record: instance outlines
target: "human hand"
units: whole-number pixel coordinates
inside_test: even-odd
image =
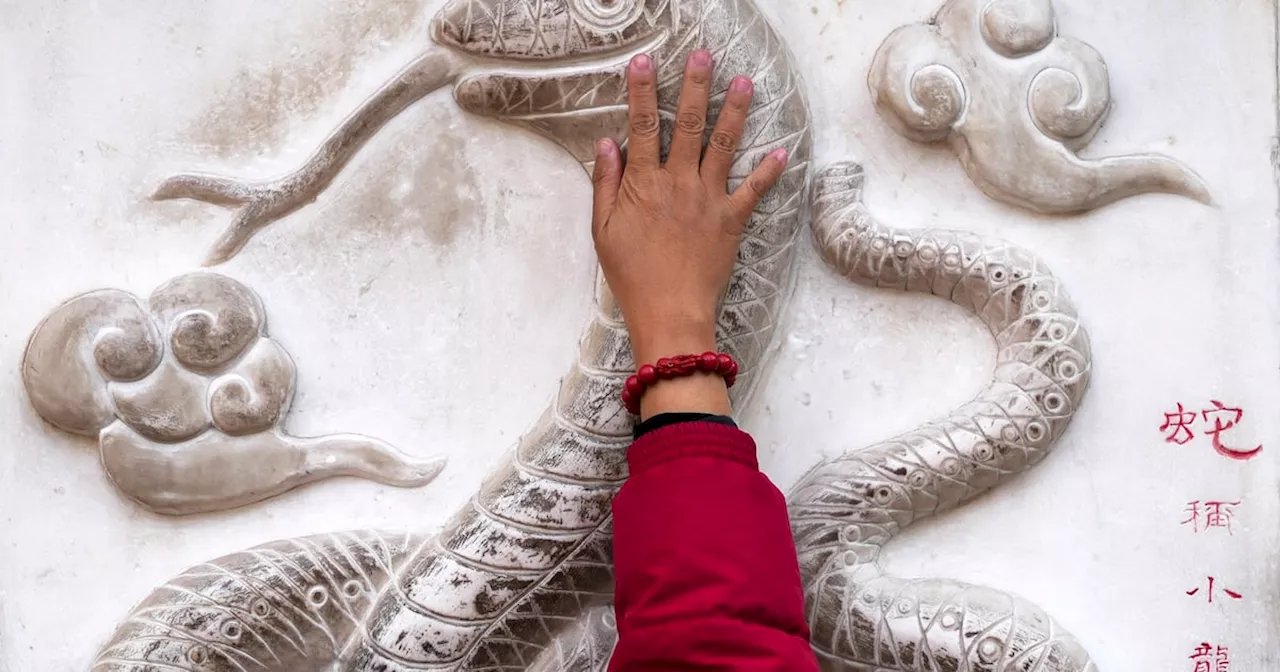
[[[689,57],[668,159],[662,164],[656,76],[652,60],[646,54],[635,57],[629,65],[629,141],[625,170],[619,146],[610,138],[598,141],[594,181],[593,237],[605,278],[626,320],[637,364],[652,363],[659,358],[717,350],[715,331],[718,307],[732,273],[742,233],[752,210],[783,173],[787,159],[786,149],[773,150],[732,195],[728,191],[728,179],[753,95],[753,83],[745,77],[734,78],[704,156],[703,145],[713,65],[709,51],[695,51]],[[642,418],[674,411],[728,414],[729,402],[722,378],[700,373],[692,377],[662,382],[647,391],[642,402]]]

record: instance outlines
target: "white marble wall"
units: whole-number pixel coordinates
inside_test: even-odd
[[[360,527],[432,529],[470,496],[483,476],[552,396],[590,311],[594,262],[588,227],[589,184],[578,165],[543,139],[458,112],[446,92],[436,93],[388,125],[318,202],[261,234],[224,270],[261,293],[273,333],[299,365],[299,391],[287,428],[301,435],[350,430],[375,435],[418,455],[447,454],[451,463],[435,484],[407,491],[354,480],[329,481],[231,513],[174,519],[149,513],[117,494],[99,466],[95,443],[46,427],[27,403],[18,370],[29,332],[51,308],[78,292],[112,286],[144,295],[174,275],[195,269],[229,217],[223,210],[188,202],[152,203],[147,192],[173,171],[200,167],[268,177],[298,163],[335,123],[423,46],[435,0],[226,0],[214,6],[156,0],[12,1],[0,5],[0,427],[0,672],[84,671],[117,622],[156,585],[194,563],[276,538]],[[1058,0],[1060,31],[1095,46],[1107,58],[1116,108],[1085,156],[1158,150],[1190,164],[1208,181],[1217,203],[1211,208],[1173,196],[1140,196],[1077,218],[1038,217],[988,200],[969,182],[951,152],[905,141],[876,116],[864,79],[876,46],[895,26],[928,18],[935,1],[781,0],[761,3],[793,48],[810,86],[818,164],[853,156],[868,166],[868,205],[885,221],[904,226],[959,228],[1009,238],[1041,254],[1072,291],[1094,344],[1094,380],[1084,408],[1048,461],[961,510],[919,525],[889,547],[887,567],[901,576],[950,576],[1014,591],[1041,605],[1081,639],[1104,672],[1195,670],[1188,657],[1201,641],[1231,648],[1231,672],[1279,670],[1280,515],[1280,360],[1277,195],[1270,156],[1276,129],[1275,7],[1259,2]],[[786,335],[756,401],[740,415],[761,445],[763,465],[784,490],[819,458],[873,443],[945,412],[975,393],[989,378],[994,346],[977,321],[943,300],[856,288],[823,267],[806,240],[799,283],[786,314]],[[1259,458],[1242,463],[1217,456],[1202,433],[1182,447],[1165,442],[1158,426],[1178,401],[1197,411],[1215,398],[1246,411],[1227,439],[1265,448]],[[1180,525],[1191,500],[1240,500],[1232,534]],[[1208,575],[1244,597],[1203,599]]]

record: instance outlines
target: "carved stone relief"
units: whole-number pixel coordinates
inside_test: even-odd
[[[917,142],[948,142],[972,181],[990,198],[1041,213],[1068,214],[1092,210],[1134,195],[1159,191],[1211,203],[1208,188],[1195,172],[1169,157],[1150,153],[1085,160],[1076,155],[1095,135],[1112,109],[1107,68],[1102,56],[1086,43],[1059,35],[1051,0],[949,0],[929,23],[906,25],[894,31],[880,46],[867,79],[878,111],[894,130]]]
[[[34,331],[23,359],[22,376],[30,401],[41,417],[62,430],[99,439],[102,464],[112,482],[127,497],[157,513],[180,515],[226,510],[261,501],[308,483],[339,476],[357,476],[400,487],[422,486],[433,480],[445,466],[444,458],[419,459],[404,455],[380,440],[356,435],[332,435],[315,438],[290,437],[279,427],[294,396],[296,366],[286,351],[266,334],[266,315],[259,297],[240,282],[217,273],[199,272],[176,277],[154,291],[147,303],[121,290],[99,290],[70,299],[54,310]]]
[[[974,401],[910,433],[821,463],[803,479],[789,498],[817,655],[832,670],[1018,669],[1040,672],[1097,672],[1087,652],[1041,610],[1014,595],[946,580],[905,581],[886,575],[878,565],[880,548],[912,522],[956,507],[1041,461],[1068,426],[1087,389],[1091,368],[1088,338],[1063,287],[1042,262],[1020,247],[962,232],[894,229],[875,222],[861,205],[862,168],[839,163],[811,178],[811,128],[804,86],[789,50],[749,0],[451,0],[432,23],[434,45],[354,112],[296,172],[259,182],[205,174],[176,175],[158,188],[156,198],[188,198],[237,209],[232,224],[208,257],[213,264],[234,256],[259,229],[314,200],[370,137],[413,102],[450,82],[462,108],[538,131],[590,168],[592,141],[605,132],[625,141],[625,64],[633,53],[648,51],[658,64],[664,127],[669,135],[685,56],[695,48],[711,48],[718,65],[711,113],[717,115],[732,74],[751,74],[758,92],[732,178],[741,181],[769,150],[786,146],[793,158],[784,177],[752,215],[719,321],[719,344],[744,364],[734,401],[743,402],[758,382],[793,271],[796,235],[811,208],[815,238],[826,263],[854,282],[945,297],[974,312],[991,331],[998,349],[994,380]],[[626,478],[625,452],[633,426],[618,393],[635,365],[622,318],[601,281],[596,314],[556,400],[438,535],[345,532],[280,541],[199,564],[157,589],[126,618],[94,662],[93,672],[296,672],[441,670],[605,670],[613,645],[610,500]],[[42,416],[64,430],[100,437],[106,469],[126,494],[158,510],[185,513],[249,504],[340,468],[390,483],[431,480],[441,463],[414,464],[374,440],[349,437],[296,440],[277,429],[292,394],[294,363],[266,334],[262,304],[250,290],[222,275],[198,272],[167,283],[146,304],[112,289],[80,296],[59,307],[35,332],[22,370],[31,400]],[[925,64],[905,108],[925,111],[914,132],[950,137],[996,167],[1019,139],[985,134],[984,155],[956,118],[1006,123],[994,110],[946,93],[966,91],[959,70]],[[1061,180],[1061,165],[1109,174],[1065,150],[1094,132],[1103,115],[1091,104],[1077,116],[1051,117],[1056,139],[1036,130],[1040,159],[1027,151],[1025,173]],[[1071,211],[1155,187],[1139,178],[1088,178],[1081,187],[1001,193],[1045,209]],[[1013,54],[1079,44],[1053,39],[1051,13],[1039,16],[1040,33],[1014,30],[1022,5],[989,3],[983,31],[1001,36]],[[1194,186],[1190,172],[1159,156],[1095,162],[1166,174]],[[875,71],[902,53],[890,38]],[[1051,85],[1058,72],[1040,68],[1026,78]],[[982,86],[996,93],[1008,84],[992,80]]]
[[[862,205],[863,169],[855,163],[837,163],[816,175],[813,232],[826,263],[852,281],[873,287],[934,294],[972,311],[989,328],[997,347],[994,381],[974,399],[945,417],[894,438],[823,462],[802,478],[789,497],[789,509],[799,553],[814,647],[826,669],[911,671],[1008,669],[1041,672],[1097,672],[1090,656],[1072,636],[1035,605],[1010,593],[945,579],[905,580],[887,575],[878,564],[881,548],[912,522],[953,509],[1042,461],[1072,420],[1087,390],[1091,372],[1090,342],[1067,292],[1043,262],[1026,250],[1009,243],[959,231],[898,229],[878,223]]]
[[[625,327],[602,282],[599,311],[555,403],[439,535],[432,538],[365,531],[278,542],[199,565],[156,591],[125,621],[101,653],[94,671],[201,670],[356,671],[446,669],[604,670],[612,647],[609,501],[625,478],[625,451],[633,422],[621,407],[618,388],[634,366]],[[1089,372],[1088,342],[1068,298],[1044,266],[1022,249],[958,232],[887,230],[866,217],[858,201],[861,169],[841,164],[823,173],[818,183],[816,233],[828,262],[858,282],[945,295],[973,310],[988,324],[1001,348],[995,381],[976,401],[908,436],[850,454],[814,469],[791,498],[818,651],[829,669],[925,670],[1012,661],[1029,669],[1082,672],[1093,668],[1086,653],[1033,606],[997,591],[939,581],[907,584],[883,575],[876,565],[879,546],[912,520],[956,505],[1039,461],[1064,430],[1085,391]],[[448,50],[432,49],[355,113],[298,172],[266,184],[206,175],[178,176],[159,192],[242,208],[210,259],[233,255],[258,228],[313,199],[375,129],[425,92],[456,79],[455,97],[466,109],[533,128],[566,148],[588,167],[593,137],[625,130],[623,64],[636,50],[650,51],[661,69],[662,105],[669,126],[685,55],[696,46],[711,47],[720,65],[715,100],[721,102],[731,73],[748,72],[761,84],[749,125],[759,132],[743,147],[733,174],[740,180],[766,151],[785,145],[795,158],[782,181],[752,216],[720,320],[720,343],[744,363],[744,379],[757,378],[783,300],[809,187],[810,121],[802,83],[788,50],[753,6],[744,0],[669,3],[664,0],[454,0],[434,19],[433,36]],[[467,64],[485,58],[484,70]]]
[[[634,423],[619,401],[622,384],[635,367],[625,326],[604,282],[599,283],[597,316],[587,328],[579,357],[563,381],[556,401],[438,536],[432,538],[364,532],[283,541],[202,564],[155,591],[119,628],[94,665],[95,672],[148,672],[153,669],[287,671],[469,669],[603,670],[615,640],[607,610],[612,598],[610,501],[626,477],[625,453]],[[741,404],[754,387],[793,273],[794,243],[807,207],[811,142],[808,102],[791,54],[753,4],[744,0],[677,2],[656,0],[452,0],[433,20],[434,46],[356,110],[297,173],[260,183],[212,175],[185,175],[170,179],[157,194],[160,198],[183,197],[239,208],[232,225],[209,257],[213,263],[234,255],[260,228],[312,200],[375,131],[419,97],[451,82],[462,108],[530,128],[561,145],[589,169],[594,139],[606,132],[625,142],[625,66],[634,52],[647,51],[659,66],[660,102],[667,134],[671,130],[684,62],[693,48],[710,48],[719,64],[710,114],[717,115],[733,74],[749,74],[757,81],[756,100],[731,178],[736,185],[771,150],[785,146],[793,157],[784,176],[751,216],[719,321],[719,344],[744,365],[733,397]]]

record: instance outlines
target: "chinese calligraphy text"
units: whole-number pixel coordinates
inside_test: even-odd
[[[1230,661],[1228,648],[1220,645],[1215,647],[1207,643],[1201,643],[1189,657],[1195,665],[1191,672],[1230,672]]]
[[[1215,583],[1215,578],[1209,575],[1208,580],[1208,589],[1206,593],[1209,604],[1213,602]],[[1239,600],[1243,597],[1240,593],[1224,588],[1221,591],[1234,600]],[[1189,596],[1194,596],[1200,592],[1200,586],[1185,592]]]
[[[1216,528],[1225,530],[1229,535],[1234,534],[1232,526],[1235,507],[1239,506],[1242,502],[1205,501],[1195,500],[1188,503],[1184,511],[1188,517],[1180,524],[1185,525],[1191,525],[1193,530],[1197,533]]]
[[[1199,411],[1188,411],[1181,402],[1177,403],[1176,411],[1164,413],[1164,421],[1159,430],[1166,433],[1165,442],[1184,445],[1195,438],[1195,424],[1201,420],[1209,427],[1201,431],[1210,437],[1213,448],[1219,454],[1234,460],[1248,460],[1257,456],[1264,447],[1259,445],[1251,449],[1241,449],[1228,446],[1222,435],[1237,425],[1242,420],[1244,413],[1242,409],[1229,407],[1221,401],[1211,400],[1211,406]]]

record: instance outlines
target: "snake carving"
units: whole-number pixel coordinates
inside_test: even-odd
[[[880,548],[911,522],[955,507],[1040,462],[1067,427],[1088,387],[1091,365],[1089,341],[1068,294],[1042,261],[1017,246],[958,231],[890,229],[873,219],[862,205],[863,170],[855,164],[837,163],[815,177],[813,230],[826,262],[850,280],[875,287],[924,292],[946,298],[975,313],[993,334],[998,349],[994,381],[973,400],[946,417],[897,437],[823,463],[804,476],[788,498],[815,648],[828,669],[873,670],[1017,670],[1023,672],[1096,672],[1096,666],[1074,638],[1054,625],[1044,612],[1014,595],[948,580],[902,580],[885,575],[877,564]]]
[[[620,405],[620,385],[634,367],[624,323],[602,282],[595,316],[556,400],[467,504],[434,536],[363,531],[300,538],[268,544],[200,564],[158,588],[127,617],[93,663],[93,672],[407,672],[413,670],[604,670],[613,648],[609,503],[626,477],[625,452],[634,422]],[[973,308],[989,323],[1002,347],[995,383],[977,401],[912,435],[837,459],[812,471],[791,499],[818,650],[829,670],[1002,670],[1006,659],[1043,672],[1091,671],[1084,653],[1040,612],[1003,593],[939,581],[903,582],[882,575],[875,564],[878,546],[915,518],[946,509],[1036,462],[1061,433],[1084,390],[1089,368],[1086,339],[1055,279],[1024,251],[962,234],[931,231],[913,235],[875,227],[858,209],[855,169],[845,165],[824,173],[818,185],[819,236],[830,262],[862,282],[935,292]],[[751,217],[719,321],[720,346],[744,363],[734,401],[741,402],[754,388],[793,275],[795,237],[809,209],[811,136],[808,103],[790,52],[749,0],[451,0],[431,24],[436,44],[353,113],[299,171],[274,181],[246,182],[213,175],[183,175],[165,182],[157,198],[185,197],[239,208],[234,222],[209,256],[213,263],[235,254],[258,229],[312,201],[380,125],[429,92],[451,82],[461,107],[532,129],[557,142],[589,169],[594,137],[625,134],[625,64],[635,52],[650,52],[659,68],[660,103],[669,133],[685,56],[695,48],[709,48],[718,62],[711,114],[716,114],[732,74],[753,76],[758,90],[732,179],[741,180],[769,150],[785,146],[793,157],[784,176]]]

